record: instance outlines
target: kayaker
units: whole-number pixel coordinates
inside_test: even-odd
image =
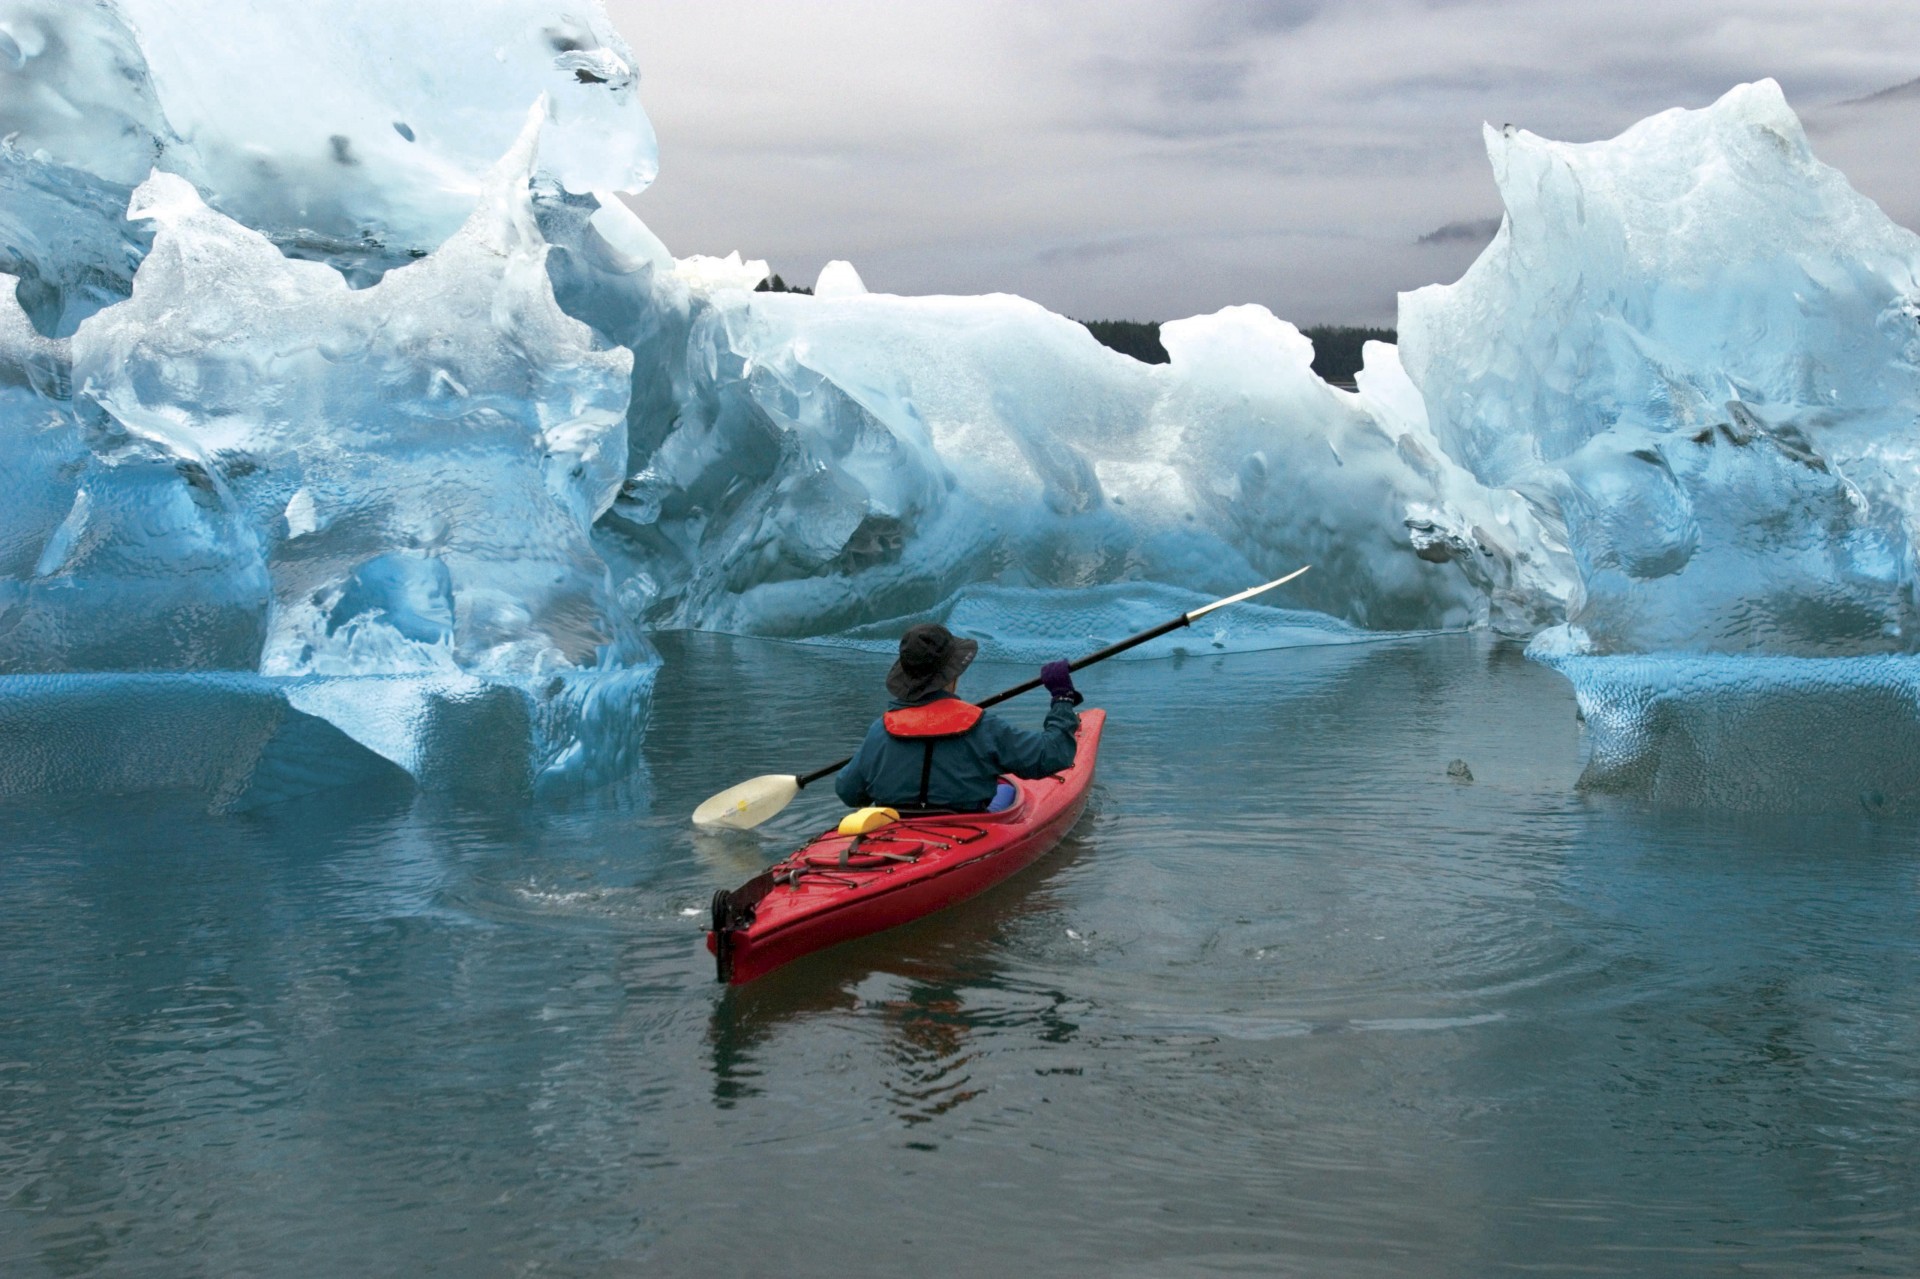
[[[957,680],[978,653],[978,642],[953,636],[943,625],[923,624],[909,628],[901,638],[898,658],[885,679],[891,699],[887,713],[873,724],[858,751],[835,779],[836,794],[852,808],[874,805],[905,809],[936,809],[971,812],[994,811],[1013,802],[1013,788],[1000,782],[1002,775],[1038,779],[1059,772],[1074,764],[1081,695],[1074,687],[1068,662],[1056,660],[1043,666],[1039,677],[1053,699],[1040,732],[1021,729],[957,697]]]

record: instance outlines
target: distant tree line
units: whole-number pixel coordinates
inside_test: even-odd
[[[1362,348],[1366,341],[1396,342],[1397,335],[1394,329],[1368,327],[1317,325],[1301,329],[1314,345],[1313,372],[1327,382],[1351,384],[1362,365]],[[1081,321],[1094,338],[1105,346],[1149,364],[1167,363],[1170,359],[1160,340],[1158,323],[1134,321]]]
[[[814,291],[811,287],[800,285],[790,285],[776,272],[768,279],[763,279],[755,288],[755,292],[782,292],[811,295]]]
[[[1081,321],[1100,344],[1149,364],[1169,363],[1169,356],[1160,340],[1158,322],[1118,321]]]

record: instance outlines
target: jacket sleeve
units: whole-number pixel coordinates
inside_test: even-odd
[[[851,760],[835,777],[835,792],[844,804],[853,809],[872,804],[871,788],[873,768],[877,757],[878,745],[876,737],[884,731],[876,722]]]
[[[1000,771],[1022,778],[1040,778],[1060,772],[1073,764],[1077,751],[1076,731],[1080,720],[1070,701],[1056,700],[1051,705],[1041,730],[1036,732],[1018,728],[994,716],[986,717],[993,733],[995,765]]]

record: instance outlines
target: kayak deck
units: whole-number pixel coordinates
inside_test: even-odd
[[[1057,775],[1034,780],[1015,780],[1016,802],[1000,812],[927,815],[906,818],[863,836],[825,832],[740,888],[716,892],[707,949],[715,955],[719,980],[737,984],[748,982],[806,954],[906,923],[979,894],[1031,864],[1066,836],[1083,810],[1096,764],[1105,713],[1095,708],[1081,713],[1075,764]]]

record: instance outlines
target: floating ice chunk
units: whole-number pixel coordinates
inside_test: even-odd
[[[868,293],[866,285],[851,263],[843,260],[831,260],[821,269],[813,289],[814,296],[821,298],[837,298],[859,296]]]
[[[1580,577],[1567,614],[1600,652],[1667,650],[1825,654],[1920,648],[1911,539],[1920,484],[1920,449],[1914,448],[1913,405],[1920,400],[1920,242],[1813,157],[1799,124],[1772,80],[1736,88],[1707,110],[1663,112],[1605,143],[1556,144],[1512,128],[1486,133],[1508,215],[1493,243],[1458,283],[1402,295],[1400,334],[1408,370],[1423,393],[1440,448],[1487,484],[1524,492],[1552,537],[1563,533]]]

